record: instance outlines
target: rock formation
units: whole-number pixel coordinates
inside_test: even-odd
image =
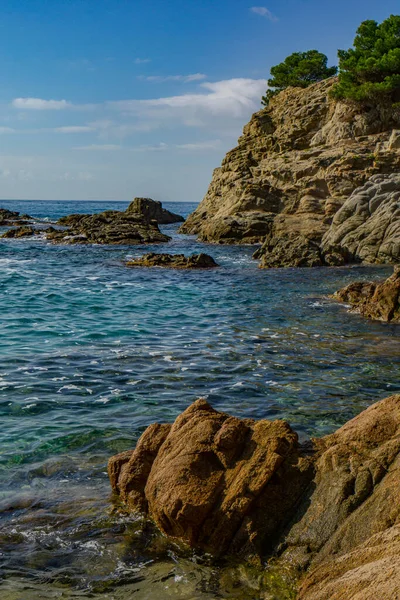
[[[185,219],[182,216],[169,211],[163,208],[161,202],[146,198],[135,198],[127,208],[126,213],[143,214],[149,221],[154,220],[159,224],[170,224],[180,222],[184,222]]]
[[[36,220],[26,214],[22,215],[17,211],[11,211],[7,209],[0,208],[0,226],[15,225],[24,224],[31,221]]]
[[[311,266],[326,263],[319,247],[322,238],[328,229],[335,214],[353,192],[375,174],[389,174],[400,169],[400,131],[400,115],[398,110],[378,105],[361,108],[354,104],[338,102],[330,98],[329,92],[336,79],[332,78],[303,89],[289,88],[272,99],[268,107],[256,113],[245,127],[237,147],[227,154],[220,168],[215,169],[209,189],[204,199],[181,228],[182,233],[198,234],[201,240],[222,243],[265,243],[256,256],[261,259],[261,266]]]
[[[297,436],[285,422],[242,420],[217,412],[204,400],[198,400],[183,413],[172,425],[153,425],[143,434],[134,452],[116,456],[110,460],[109,470],[112,487],[132,509],[145,510],[165,533],[219,555],[235,551],[257,554],[263,553],[265,545],[271,548],[279,531],[287,523],[287,518],[307,484],[311,474],[309,457],[303,454]]]
[[[8,230],[2,237],[11,238],[26,237],[43,233],[49,241],[73,244],[134,244],[167,242],[170,238],[159,230],[158,223],[165,224],[184,220],[183,218],[162,208],[161,203],[150,199],[136,198],[129,206],[126,211],[106,211],[96,214],[74,214],[63,217],[57,222],[59,228],[47,227],[43,229],[22,227]],[[28,223],[32,221],[40,222],[26,215],[19,216],[19,213],[0,209],[0,225],[19,225]]]
[[[125,452],[109,460],[109,475],[113,490],[130,508],[148,514],[165,533],[220,556],[232,552],[246,556],[277,557],[278,562],[306,573],[299,588],[299,600],[379,599],[384,600],[395,598],[400,589],[400,501],[400,396],[392,396],[372,406],[331,435],[300,445],[297,436],[286,422],[242,420],[216,411],[203,400],[198,400],[179,416],[173,425],[152,425],[144,432],[134,451]]]
[[[121,245],[133,244],[166,242],[171,238],[159,231],[158,224],[172,223],[185,220],[183,218],[162,208],[161,203],[146,198],[136,198],[129,206],[126,211],[113,211],[109,210],[98,214],[89,215],[85,214],[73,214],[59,219],[58,224],[69,229],[53,231],[47,236],[49,240],[74,244],[85,244],[89,243]]]
[[[336,214],[328,231],[322,239],[322,249],[326,261],[331,264],[342,264],[351,260],[360,262],[375,263],[393,263],[400,262],[400,173],[388,175],[376,175],[366,182],[364,186],[357,189],[353,193]]]
[[[166,235],[161,233],[156,222],[147,220],[146,216],[136,213],[130,213],[118,211],[105,211],[101,213],[91,215],[83,214],[76,214],[61,218],[57,223],[68,228],[55,230],[46,236],[48,240],[72,244],[88,244],[93,243],[100,244],[125,245],[134,244],[167,242],[170,238]]]
[[[171,254],[165,254],[149,253],[140,257],[130,260],[126,264],[126,266],[133,267],[162,267],[178,269],[206,269],[218,267],[218,265],[211,256],[203,253],[187,256],[180,254],[175,255]]]
[[[355,282],[350,284],[333,295],[334,298],[342,302],[348,303],[358,312],[362,315],[368,318],[387,322],[400,323],[400,267],[396,265],[393,275],[385,281],[381,283],[371,282]]]

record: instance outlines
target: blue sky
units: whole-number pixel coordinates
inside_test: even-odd
[[[357,26],[365,18],[380,21],[399,12],[398,0],[338,0],[331,2],[316,0],[270,0],[266,1],[219,0],[1,0],[0,9],[0,198],[129,200],[133,196],[144,195],[167,201],[200,201],[206,190],[214,168],[219,165],[224,153],[234,145],[250,115],[260,107],[260,98],[265,89],[270,67],[284,59],[290,52],[315,48],[326,53],[335,65],[337,49],[351,46]]]

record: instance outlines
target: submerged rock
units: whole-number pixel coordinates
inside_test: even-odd
[[[229,553],[266,558],[275,555],[275,563],[307,572],[300,585],[298,600],[376,599],[385,600],[398,597],[400,580],[400,502],[400,395],[387,398],[372,406],[331,435],[300,446],[296,435],[287,423],[238,419],[216,411],[204,400],[198,400],[179,416],[173,425],[151,425],[142,436],[135,450],[123,453],[109,460],[109,475],[113,490],[131,509],[143,512],[150,516],[164,533],[219,556]]]
[[[159,224],[171,224],[179,222],[184,222],[185,219],[180,215],[174,213],[163,208],[161,202],[153,200],[149,198],[135,198],[126,210],[126,213],[130,213],[141,214],[146,217],[148,221],[155,220]]]
[[[218,265],[211,256],[203,253],[195,255],[187,256],[180,254],[175,255],[171,254],[166,254],[148,253],[138,258],[130,260],[126,264],[126,266],[133,267],[164,267],[178,269],[206,269],[218,267]]]
[[[400,266],[396,266],[393,275],[385,281],[380,283],[372,282],[358,282],[352,283],[335,293],[332,297],[340,301],[351,304],[360,314],[368,318],[388,322],[400,322]]]
[[[313,266],[323,264],[342,264],[352,258],[349,251],[339,256],[328,255],[327,260],[317,248],[329,228],[333,217],[354,191],[376,174],[397,172],[400,168],[400,148],[397,137],[393,133],[400,123],[398,110],[379,102],[367,107],[335,101],[329,93],[337,79],[333,78],[315,84],[305,89],[289,88],[272,98],[268,106],[255,114],[245,128],[236,148],[227,153],[220,167],[215,170],[207,194],[196,210],[191,214],[181,228],[182,233],[197,234],[201,240],[220,243],[265,243],[257,253],[262,267],[281,266]],[[386,249],[382,249],[376,260],[385,260]]]

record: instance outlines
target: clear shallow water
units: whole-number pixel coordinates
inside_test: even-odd
[[[355,279],[379,279],[392,270],[381,268],[259,270],[251,258],[254,248],[211,246],[177,234],[175,225],[162,228],[174,238],[168,245],[142,247],[54,246],[40,240],[0,240],[0,252],[0,574],[1,597],[10,600],[87,597],[116,598],[250,598],[260,598],[260,574],[207,566],[164,540],[141,521],[110,512],[110,491],[105,471],[108,456],[132,447],[145,427],[153,421],[171,421],[198,396],[207,396],[214,407],[243,417],[288,419],[302,438],[329,433],[376,400],[400,390],[397,373],[400,362],[399,327],[367,322],[325,297]],[[222,268],[206,272],[130,269],[122,266],[126,258],[152,250],[178,252],[209,251]],[[127,203],[1,202],[1,206],[51,220],[66,214],[126,208]],[[195,205],[177,203],[168,208],[186,215]]]

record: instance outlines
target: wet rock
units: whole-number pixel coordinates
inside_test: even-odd
[[[181,216],[167,210],[162,207],[162,203],[158,201],[155,201],[149,198],[135,198],[126,210],[126,213],[132,213],[144,215],[148,221],[155,220],[159,224],[171,224],[179,222],[184,222],[185,219]]]
[[[169,237],[161,233],[156,222],[147,220],[145,216],[137,213],[116,211],[106,211],[92,215],[82,214],[74,214],[59,219],[58,224],[68,228],[61,230],[55,230],[46,237],[51,241],[73,244],[87,244],[91,243],[102,244],[123,245],[147,243],[159,243],[169,241]]]
[[[149,253],[127,262],[126,265],[130,267],[164,267],[178,269],[205,269],[218,267],[218,265],[211,256],[203,253],[195,255],[187,256],[180,254],[176,255],[166,254]]]
[[[1,235],[1,238],[16,238],[29,237],[33,236],[38,233],[33,227],[29,226],[23,226],[16,228],[8,230],[8,231]]]
[[[400,582],[400,395],[395,395],[375,404],[332,434],[300,446],[296,435],[285,422],[242,420],[216,411],[203,400],[198,400],[179,416],[173,425],[153,425],[143,434],[134,452],[123,453],[110,460],[109,475],[114,492],[134,510],[145,511],[164,533],[221,556],[227,553],[264,557],[275,555],[274,565],[306,572],[299,588],[298,600],[364,600],[397,598]]]
[[[173,425],[154,432],[154,425],[143,434],[134,453],[119,455],[110,460],[109,468],[110,480],[114,491],[134,509],[146,511],[164,533],[219,555],[229,552],[260,555],[273,546],[279,532],[286,522],[311,475],[309,458],[302,455],[297,436],[284,421],[254,421],[250,419],[241,420],[216,411],[204,400],[198,400],[179,416]]]
[[[7,209],[0,208],[0,226],[9,225],[16,225],[25,223],[31,221],[35,220],[27,214],[22,215],[17,211],[11,211]]]
[[[358,282],[352,283],[335,293],[332,297],[340,301],[351,304],[360,314],[368,318],[388,322],[400,322],[400,266],[396,266],[393,275],[383,282],[379,283],[373,282]]]

